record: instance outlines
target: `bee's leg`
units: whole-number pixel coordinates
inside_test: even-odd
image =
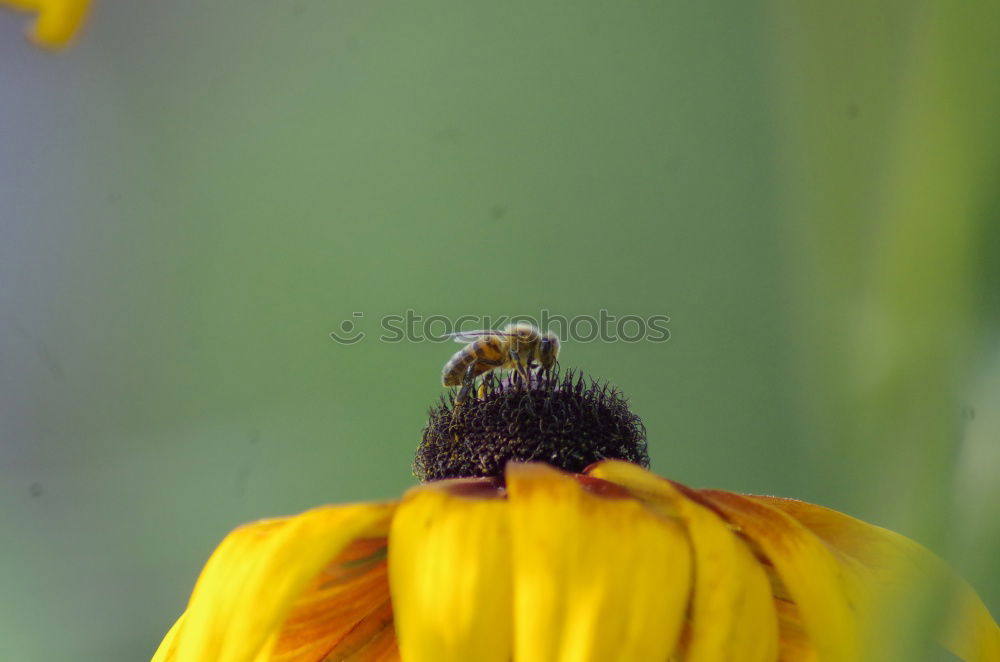
[[[456,404],[461,404],[466,400],[474,382],[475,376],[476,362],[472,362],[468,367],[465,372],[463,379],[462,386],[455,400]]]
[[[537,378],[540,376],[541,366],[536,360],[539,356],[536,348],[531,348],[526,362],[525,371],[526,375]]]
[[[513,360],[515,367],[515,372],[523,379],[525,379],[525,373],[522,365],[520,360],[520,356],[517,351],[512,349],[510,352],[510,355]]]
[[[462,386],[455,400],[456,404],[461,404],[466,400],[473,386],[475,379],[477,366],[484,366],[496,367],[502,364],[501,362],[487,359],[479,359],[468,366],[465,372],[462,383]]]

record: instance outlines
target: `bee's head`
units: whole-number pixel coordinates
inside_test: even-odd
[[[538,362],[543,368],[548,369],[552,368],[556,361],[560,346],[559,338],[553,333],[546,332],[542,334],[539,346]]]

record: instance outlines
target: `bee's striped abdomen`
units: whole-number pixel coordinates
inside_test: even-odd
[[[454,354],[444,367],[442,373],[442,381],[445,386],[456,386],[462,384],[465,373],[469,366],[480,359],[488,361],[477,366],[475,372],[476,377],[496,367],[496,362],[504,360],[500,338],[489,336],[471,343]]]
[[[456,352],[445,365],[442,371],[442,381],[444,386],[456,386],[462,383],[463,374],[471,363],[477,359],[477,356],[473,349],[476,343],[473,343]]]

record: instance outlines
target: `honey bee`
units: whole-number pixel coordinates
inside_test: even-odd
[[[445,386],[461,386],[455,403],[463,403],[467,397],[476,377],[496,369],[515,371],[525,380],[530,381],[530,369],[549,370],[555,365],[560,346],[558,337],[550,332],[542,332],[533,325],[521,323],[507,325],[502,331],[485,330],[448,334],[458,342],[468,343],[464,348],[455,353],[445,365],[442,372],[442,381]]]

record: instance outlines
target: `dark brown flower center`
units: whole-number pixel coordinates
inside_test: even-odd
[[[519,378],[499,378],[492,374],[487,375],[479,392],[460,404],[455,404],[453,392],[431,410],[413,466],[415,475],[423,482],[450,478],[483,477],[502,478],[507,461],[543,461],[566,471],[579,472],[594,462],[610,458],[626,460],[648,468],[649,462],[644,425],[629,408],[621,393],[607,384],[586,378],[582,373],[555,372],[527,382]]]

